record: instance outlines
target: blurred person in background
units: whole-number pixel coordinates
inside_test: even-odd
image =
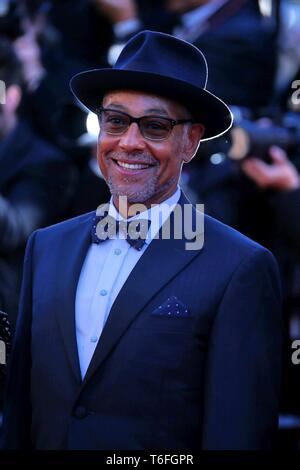
[[[283,375],[280,410],[280,422],[281,436],[280,445],[284,448],[300,449],[300,377],[299,366],[292,363],[292,341],[300,339],[300,171],[300,144],[299,140],[300,120],[299,80],[300,76],[300,58],[299,49],[300,27],[300,0],[282,0],[277,2],[278,14],[278,63],[272,106],[281,113],[282,121],[282,129],[287,129],[284,117],[293,114],[293,123],[291,127],[294,137],[298,136],[292,149],[275,146],[269,148],[269,159],[259,158],[255,154],[243,162],[240,169],[249,177],[245,187],[251,188],[252,200],[252,210],[246,212],[248,220],[244,217],[240,230],[270,249],[275,255],[279,264],[282,279],[284,304],[283,304],[285,332],[284,337],[283,366]],[[277,138],[274,134],[274,143]]]
[[[94,6],[93,2],[89,0],[68,1],[46,0],[23,0],[17,1],[12,0],[7,2],[7,8],[0,12],[0,33],[9,38],[13,43],[15,52],[22,64],[25,83],[22,111],[40,136],[76,157],[76,149],[64,148],[64,142],[60,135],[61,117],[64,111],[64,107],[74,103],[68,88],[69,79],[76,73],[88,67],[99,67],[107,65],[107,51],[112,41],[112,30],[110,24]]]
[[[205,53],[210,70],[214,71],[208,84],[212,90],[217,89],[224,100],[232,105],[245,106],[254,108],[267,105],[272,95],[272,86],[276,64],[276,40],[274,24],[262,16],[257,0],[166,0],[167,9],[180,14],[179,24],[174,29],[173,33],[199,47]]]
[[[112,23],[116,39],[120,41],[135,33],[139,30],[147,28],[170,33],[195,45],[201,49],[206,57],[209,69],[213,71],[209,80],[208,85],[212,91],[218,90],[221,97],[232,105],[255,107],[267,105],[272,95],[274,76],[276,65],[276,32],[274,22],[269,18],[263,16],[260,9],[258,0],[166,0],[162,2],[152,2],[152,6],[145,0],[92,0],[101,13]]]
[[[24,247],[31,232],[39,227],[53,223],[63,216],[64,210],[69,200],[73,177],[72,165],[62,153],[37,137],[25,120],[19,117],[19,109],[22,98],[22,93],[24,83],[21,65],[16,56],[8,40],[1,38],[0,43],[0,78],[5,84],[6,88],[5,101],[0,110],[0,254],[0,308],[8,313],[10,319],[14,325],[17,312],[18,298]]]
[[[113,40],[113,31],[111,23],[103,13],[97,8],[95,0],[53,0],[47,2],[48,6],[48,11],[47,15],[49,23],[58,33],[61,47],[59,53],[63,59],[73,60],[77,62],[81,68],[107,66],[107,52]],[[124,0],[122,0],[118,3],[122,4]]]
[[[253,201],[254,210],[252,214],[252,220],[247,223],[247,232],[255,239],[271,250],[276,257],[279,264],[283,288],[284,336],[283,363],[283,373],[280,410],[281,415],[280,420],[281,437],[280,444],[283,448],[299,448],[300,440],[300,375],[299,366],[292,363],[292,341],[300,339],[300,189],[300,157],[288,155],[286,151],[279,147],[274,146],[269,149],[270,161],[266,162],[259,158],[254,157],[246,159],[241,166],[244,172],[256,187],[252,190],[256,196]]]

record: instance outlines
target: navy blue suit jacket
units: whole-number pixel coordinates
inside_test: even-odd
[[[281,331],[280,292],[276,262],[269,252],[232,229],[209,217],[205,217],[205,243],[200,250],[185,250],[185,239],[153,240],[131,273],[114,303],[84,380],[81,380],[76,342],[74,311],[76,286],[89,244],[93,214],[90,213],[34,233],[27,248],[19,321],[11,361],[3,428],[2,445],[6,448],[70,449],[180,449],[196,451],[202,449],[266,449],[271,447],[276,433],[279,389]],[[182,195],[181,204],[188,202]],[[173,308],[179,305],[179,314]]]

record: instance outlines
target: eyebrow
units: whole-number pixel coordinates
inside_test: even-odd
[[[169,117],[169,115],[165,109],[163,108],[149,108],[145,110],[145,115],[150,114],[154,114],[163,115],[167,117]],[[128,112],[127,108],[121,104],[115,103],[113,102],[106,106],[109,108],[113,107],[114,108],[119,109],[125,112]]]
[[[161,115],[161,114],[166,116],[169,117],[169,115],[165,109],[163,108],[150,108],[145,111],[147,113],[157,113]]]

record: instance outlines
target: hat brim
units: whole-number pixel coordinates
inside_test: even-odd
[[[196,120],[205,126],[205,132],[201,140],[203,141],[215,138],[223,134],[229,130],[232,124],[233,118],[232,114],[227,105],[220,99],[213,94],[206,90],[192,85],[184,81],[175,79],[161,75],[152,73],[127,70],[111,69],[96,69],[79,73],[72,78],[70,82],[70,88],[75,97],[79,100],[82,105],[92,112],[96,112],[98,108],[102,105],[102,100],[105,94],[110,91],[120,89],[125,89],[141,91],[151,93],[174,100],[186,106]]]

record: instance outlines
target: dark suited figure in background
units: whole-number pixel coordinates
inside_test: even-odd
[[[232,105],[244,106],[254,108],[268,105],[272,96],[274,77],[277,61],[276,27],[274,21],[270,18],[263,17],[259,9],[258,0],[166,0],[162,2],[151,2],[140,0],[128,0],[121,2],[116,2],[112,0],[93,0],[94,4],[104,16],[114,24],[115,39],[122,43],[122,32],[128,36],[140,29],[147,28],[170,33],[193,44],[202,50],[205,55],[211,74],[208,78],[208,88],[219,95],[222,99]]]
[[[284,339],[283,370],[280,411],[281,412],[282,442],[298,450],[300,435],[299,423],[300,409],[299,395],[300,389],[300,380],[299,369],[291,360],[291,350],[292,341],[300,338],[300,220],[299,216],[300,200],[300,167],[299,156],[288,156],[284,150],[274,146],[269,150],[271,161],[267,163],[261,159],[253,157],[246,160],[241,166],[251,181],[257,185],[258,193],[255,218],[261,223],[257,224],[250,220],[248,230],[251,237],[251,228],[256,240],[260,241],[274,253],[279,264],[283,287],[283,307],[285,332]],[[290,424],[284,420],[284,415],[288,415]],[[267,219],[263,216],[267,210],[269,215]],[[290,438],[293,432],[294,440]],[[287,430],[286,437],[283,430]],[[264,208],[263,213],[259,208]],[[291,421],[294,415],[294,422]]]
[[[113,32],[112,27],[103,14],[95,6],[95,0],[76,0],[76,3],[72,0],[64,0],[62,1],[56,1],[52,2],[48,15],[50,23],[59,33],[61,45],[61,49],[59,53],[62,59],[66,57],[88,67],[107,66],[107,52],[113,40]]]
[[[123,50],[114,68],[83,72],[72,79],[71,90],[85,106],[99,115],[100,131],[98,146],[98,162],[113,197],[107,207],[108,215],[89,213],[35,233],[28,244],[18,327],[11,359],[2,437],[3,448],[68,449],[270,449],[276,435],[280,372],[281,322],[279,285],[276,263],[268,251],[237,232],[193,208],[178,185],[182,165],[193,158],[202,139],[213,138],[231,127],[232,117],[227,105],[205,88],[207,72],[204,56],[193,46],[166,34],[145,31],[132,38]],[[105,239],[107,223],[116,219],[121,232]],[[148,228],[140,237],[132,236],[132,223]],[[203,246],[203,221],[206,238]],[[138,214],[133,208],[139,202]]]
[[[274,23],[271,19],[264,18],[260,12],[257,0],[166,0],[166,6],[171,11],[178,11],[181,15],[181,24],[174,28],[173,33],[199,47],[205,54],[211,74],[208,80],[208,87],[214,92],[218,91],[219,96],[231,105],[244,106],[254,108],[268,105],[272,95],[275,69],[276,65],[276,31]]]
[[[231,106],[243,107],[255,111],[270,104],[274,87],[277,58],[277,47],[276,26],[272,18],[264,17],[260,12],[257,0],[167,0],[166,5],[169,11],[179,14],[178,24],[173,30],[174,34],[193,43],[205,53],[210,72],[207,87]],[[241,231],[241,219],[247,216],[247,211],[251,210],[251,195],[246,190],[247,184],[237,163],[225,157],[226,151],[221,138],[217,144],[203,147],[198,159],[194,161],[187,176],[188,185],[195,193],[195,201],[203,201],[209,214]],[[221,158],[214,160],[210,155],[221,153]]]
[[[0,39],[0,79],[6,84],[5,103],[1,105],[0,114],[0,281],[0,309],[7,312],[13,325],[16,319],[24,251],[26,242],[31,232],[40,227],[57,221],[62,215],[70,196],[70,192],[72,184],[72,167],[69,161],[55,148],[47,144],[35,135],[25,121],[18,118],[18,111],[22,96],[23,80],[21,66],[16,57],[9,42],[4,39]]]

